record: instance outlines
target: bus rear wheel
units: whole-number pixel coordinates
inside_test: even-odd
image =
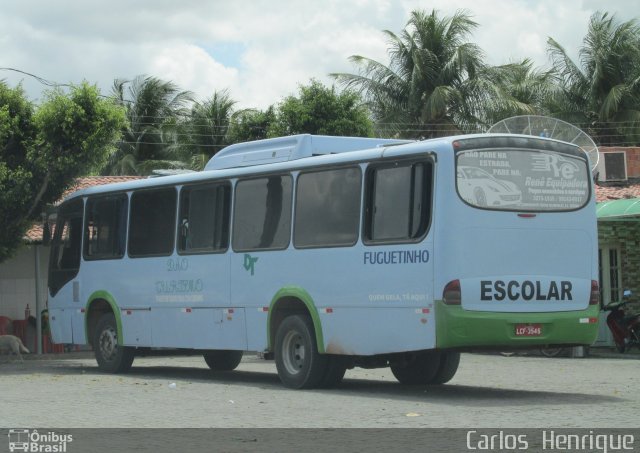
[[[540,349],[541,354],[546,357],[552,358],[560,356],[564,351],[564,348],[546,348],[544,347]]]
[[[211,370],[216,371],[231,371],[237,368],[240,363],[243,356],[243,351],[229,350],[211,350],[203,352],[204,360]]]
[[[326,376],[327,381],[336,380],[336,376],[327,377],[328,359],[326,355],[319,354],[315,337],[315,332],[312,322],[308,316],[298,315],[290,315],[283,320],[277,330],[274,345],[274,354],[278,375],[281,381],[286,387],[296,389],[307,389],[319,386]]]
[[[93,344],[97,363],[100,370],[111,373],[122,373],[126,372],[131,368],[134,358],[134,352],[133,348],[123,346],[118,344],[118,338],[117,325],[115,317],[112,313],[106,313],[99,320],[96,327]]]
[[[460,360],[460,352],[442,352],[441,354],[440,365],[436,374],[428,383],[431,385],[441,385],[450,381],[456,375]]]
[[[397,365],[391,365],[391,370],[393,374],[400,383],[404,385],[428,385],[436,378],[441,366],[441,359],[442,353],[438,351],[430,351],[432,352],[423,353],[416,356],[411,361]]]

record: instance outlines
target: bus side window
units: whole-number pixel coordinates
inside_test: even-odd
[[[125,251],[125,243],[128,199],[126,194],[121,194],[104,197],[90,198],[87,202],[86,211],[84,245],[84,260],[103,259],[112,259],[123,258]]]
[[[178,252],[185,254],[191,253],[222,252],[228,249],[230,212],[230,187],[228,183],[192,186],[183,187],[180,197],[180,211],[178,237]]]
[[[167,256],[173,253],[174,247],[177,195],[174,187],[134,192],[130,199],[131,207],[128,244],[129,257],[157,256]]]
[[[364,241],[369,243],[412,242],[420,239],[426,233],[430,223],[431,207],[432,164],[428,162],[415,162],[378,165],[371,165],[367,172]]]
[[[290,175],[283,176],[276,175],[262,178],[239,181],[236,185],[233,230],[233,250],[238,251],[263,250],[280,250],[288,247],[290,238],[292,194],[292,179]]]
[[[299,248],[333,246],[352,246],[357,242],[360,219],[361,173],[359,166],[301,173],[297,180],[296,202],[294,234],[294,245]]]

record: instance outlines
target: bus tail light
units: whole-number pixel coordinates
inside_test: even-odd
[[[599,289],[599,285],[598,281],[592,280],[591,283],[591,290],[589,302],[589,305],[598,305],[599,303],[599,295],[600,297]]]
[[[461,296],[460,281],[456,279],[457,280],[450,281],[445,287],[443,291],[443,300],[445,304],[450,305],[461,305]]]

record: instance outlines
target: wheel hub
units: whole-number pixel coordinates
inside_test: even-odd
[[[293,375],[299,373],[303,368],[305,361],[305,355],[306,347],[303,337],[297,332],[291,331],[286,334],[283,343],[283,363],[288,373]]]
[[[106,360],[112,360],[115,356],[117,352],[117,341],[116,332],[114,328],[109,328],[102,331],[99,338],[99,346],[101,354]]]

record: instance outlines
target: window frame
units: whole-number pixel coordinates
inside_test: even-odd
[[[181,186],[178,194],[177,203],[176,225],[175,244],[174,248],[177,254],[181,256],[216,254],[224,254],[230,249],[231,241],[232,222],[233,212],[232,206],[233,202],[233,188],[230,180],[218,180],[212,181],[185,184]],[[227,217],[226,222],[226,248],[191,251],[181,250],[180,245],[181,231],[180,216],[181,218],[183,196],[186,190],[212,188],[226,187],[228,190],[228,196],[226,208],[224,213]]]
[[[291,243],[295,249],[300,250],[328,248],[339,248],[352,247],[359,243],[360,237],[362,221],[363,193],[363,176],[362,165],[365,161],[351,162],[345,164],[340,164],[323,166],[300,170],[297,174],[295,180],[294,196],[292,201],[293,205],[292,218],[292,236]],[[358,219],[355,237],[354,241],[350,243],[340,244],[305,245],[301,246],[297,245],[295,241],[296,235],[296,221],[298,213],[297,206],[297,202],[299,191],[299,182],[301,177],[307,174],[319,173],[347,169],[357,169],[360,180],[358,201],[359,207],[355,210],[358,214]]]
[[[177,225],[178,210],[178,191],[176,186],[172,185],[163,185],[149,188],[136,189],[132,190],[129,196],[129,205],[127,231],[128,230],[126,247],[128,258],[133,259],[159,257],[164,257],[173,255],[176,249],[176,237],[175,233]],[[133,204],[133,199],[137,194],[164,191],[168,191],[173,190],[175,197],[175,203],[173,213],[174,219],[173,223],[171,238],[172,244],[170,252],[164,253],[132,255],[131,252],[131,228]]]
[[[127,254],[128,246],[128,236],[130,207],[130,201],[127,192],[114,192],[89,196],[87,196],[84,207],[83,226],[82,258],[86,261],[92,261],[111,260],[122,259]],[[101,256],[92,256],[87,254],[88,240],[88,229],[89,203],[98,200],[110,198],[118,198],[119,196],[125,200],[125,214],[124,237],[125,240],[123,253],[119,255]]]
[[[362,226],[361,230],[362,243],[367,246],[373,246],[399,244],[416,244],[421,242],[428,236],[433,222],[433,218],[435,167],[435,162],[433,158],[429,157],[419,157],[413,156],[408,158],[395,158],[390,161],[371,162],[366,169],[364,183],[362,210]],[[428,220],[424,228],[424,232],[415,238],[397,239],[386,239],[378,240],[369,238],[371,230],[373,218],[373,214],[371,207],[375,193],[375,188],[373,182],[373,178],[377,170],[382,169],[396,168],[400,166],[412,166],[420,163],[431,166],[431,176],[430,180],[425,180],[426,183],[422,190],[427,192],[425,195],[425,201],[428,201],[429,208],[424,215],[428,215]]]
[[[231,222],[230,231],[230,247],[233,252],[258,252],[279,251],[288,249],[292,243],[292,239],[294,212],[295,188],[295,179],[291,171],[289,171],[270,173],[263,173],[246,177],[238,177],[233,186]],[[291,182],[291,188],[289,226],[289,233],[287,237],[287,241],[285,246],[264,248],[236,248],[234,244],[234,240],[236,236],[235,228],[236,226],[237,204],[238,199],[237,195],[238,185],[243,182],[259,180],[277,176],[284,177],[288,177]]]

